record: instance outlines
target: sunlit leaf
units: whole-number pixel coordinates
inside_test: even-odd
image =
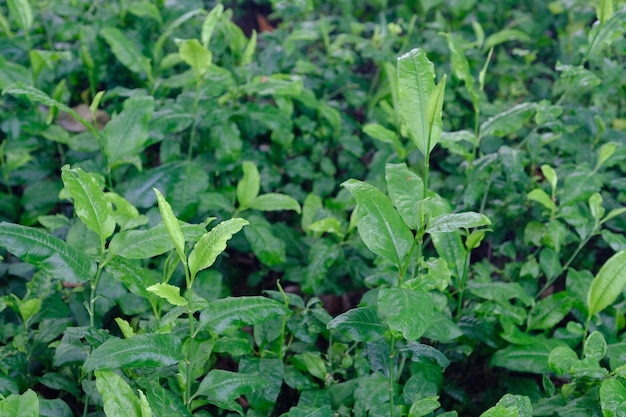
[[[592,282],[587,299],[589,309],[588,316],[591,317],[603,310],[614,302],[626,286],[626,251],[620,251],[609,258],[600,269],[598,273]]]
[[[214,263],[218,255],[222,253],[226,248],[227,241],[236,233],[241,230],[244,226],[250,224],[246,220],[239,218],[234,218],[220,223],[208,232],[197,242],[189,256],[189,267],[192,277],[195,277],[198,271],[208,268]]]
[[[101,370],[95,372],[96,380],[96,386],[102,397],[104,405],[104,410],[107,416],[126,417],[142,417],[141,404],[134,391],[123,378],[114,372]]]
[[[259,296],[249,296],[247,297],[229,297],[213,301],[205,308],[201,311],[198,331],[204,329],[220,334],[231,326],[242,327],[248,325],[255,325],[271,318],[279,317],[286,314],[290,311],[281,303],[271,299]]]
[[[379,320],[376,310],[371,308],[355,308],[344,313],[336,317],[327,324],[328,329],[334,329],[341,334],[351,338],[352,340],[365,342],[372,341],[382,338],[386,328]]]
[[[165,299],[172,304],[178,306],[183,306],[187,304],[187,300],[180,295],[180,288],[169,284],[162,283],[158,283],[153,285],[146,288],[146,290],[155,294],[160,297]]]
[[[243,176],[237,184],[237,200],[240,206],[246,207],[249,206],[250,202],[258,196],[260,188],[260,178],[258,170],[255,164],[249,161],[244,161],[242,165]]]
[[[403,338],[409,341],[416,341],[427,330],[430,325],[434,315],[434,309],[431,294],[419,291],[401,288],[381,288],[378,294],[378,299],[377,304],[383,323],[387,324],[391,330],[402,334]]]

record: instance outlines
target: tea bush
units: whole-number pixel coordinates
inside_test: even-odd
[[[8,0],[0,5],[0,414],[4,416],[436,416],[618,416],[626,413],[626,302],[625,173],[625,5],[616,1],[449,1],[206,1],[118,0],[107,2]]]

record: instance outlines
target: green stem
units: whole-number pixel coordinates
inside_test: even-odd
[[[193,374],[193,362],[194,350],[193,346],[195,327],[194,323],[193,308],[192,304],[193,300],[193,296],[192,287],[195,276],[191,276],[187,263],[188,262],[183,261],[183,266],[185,271],[185,275],[187,287],[187,309],[189,332],[188,350],[187,354],[186,363],[185,388],[184,395],[184,402],[190,413],[191,411],[191,390]]]
[[[391,352],[390,356],[388,378],[388,390],[389,394],[390,412],[390,417],[394,417],[395,415],[394,395],[393,382],[394,384],[393,361],[394,356],[393,349],[395,344],[395,340],[394,336],[391,336],[390,343]]]

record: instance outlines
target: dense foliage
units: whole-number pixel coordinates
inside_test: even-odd
[[[626,92],[626,9],[619,1],[541,0],[280,1],[116,0],[9,0],[0,3],[0,413],[6,416],[391,416],[626,416],[626,224],[625,220]]]

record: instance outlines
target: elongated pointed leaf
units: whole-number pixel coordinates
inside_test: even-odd
[[[447,77],[445,74],[432,92],[427,104],[427,117],[429,125],[429,143],[432,149],[439,142],[442,131],[442,111]]]
[[[564,319],[566,315],[570,313],[574,303],[573,298],[566,292],[558,292],[560,293],[553,294],[539,301],[535,306],[531,312],[527,331],[541,329],[551,329]]]
[[[249,375],[217,369],[213,369],[203,379],[193,397],[203,396],[211,403],[217,405],[221,408],[240,411],[241,407],[238,403],[234,401],[243,395],[254,390],[262,390],[266,383],[266,379],[257,375]]]
[[[353,340],[363,342],[375,341],[383,337],[386,328],[379,320],[376,309],[370,308],[356,308],[343,313],[332,320],[326,325],[330,329],[335,329],[341,334],[350,338]]]
[[[529,192],[527,196],[527,200],[532,200],[540,203],[541,204],[552,213],[557,209],[555,203],[547,193],[542,189],[538,188]]]
[[[61,111],[68,113],[86,127],[91,125],[75,111],[71,108],[60,102],[52,98],[42,91],[32,86],[19,81],[7,87],[3,90],[2,94],[21,95],[28,97],[32,101],[43,104],[50,107],[55,107]]]
[[[491,221],[487,217],[482,214],[473,212],[465,212],[461,213],[445,214],[436,217],[430,220],[426,228],[426,233],[447,233],[462,229],[467,229],[490,225]]]
[[[21,29],[25,32],[29,32],[32,26],[33,20],[33,16],[32,9],[28,0],[7,0],[7,4],[10,12],[12,16],[19,24]]]
[[[472,103],[475,109],[478,107],[479,101],[479,97],[474,86],[475,82],[473,75],[471,73],[469,63],[465,55],[465,52],[459,44],[458,38],[454,34],[445,33],[444,36],[446,37],[450,51],[451,64],[454,76],[463,81],[472,98]]]
[[[209,50],[202,46],[198,40],[194,39],[183,41],[179,48],[179,55],[184,62],[191,66],[197,79],[201,79],[206,73],[206,72],[212,63],[212,54]]]
[[[157,196],[157,202],[163,221],[172,241],[183,264],[187,263],[184,249],[185,243],[185,239],[178,221],[174,215],[170,206],[161,193],[157,189],[153,189]]]
[[[299,203],[292,197],[284,194],[274,193],[269,193],[258,196],[249,202],[248,208],[263,211],[269,211],[292,210],[300,214],[301,210]]]
[[[139,96],[127,99],[124,103],[122,112],[111,120],[105,127],[103,132],[105,152],[108,158],[108,164],[112,167],[127,162],[132,162],[143,149],[148,139],[148,123],[151,119],[154,108],[154,99],[150,96]]]
[[[435,87],[434,81],[435,77],[434,66],[428,59],[423,49],[417,48],[399,57],[397,63],[400,114],[401,118],[406,125],[411,139],[427,159],[436,143],[431,143],[429,132],[430,128],[427,111],[429,99]]]
[[[213,332],[220,334],[229,327],[234,325],[241,327],[248,325],[255,325],[268,319],[282,316],[290,312],[285,306],[277,301],[268,298],[257,296],[249,297],[228,297],[211,302],[208,307],[202,310],[200,316],[200,322],[198,330],[207,329]]]
[[[487,51],[493,47],[505,42],[512,41],[527,42],[531,40],[529,36],[526,33],[516,29],[503,29],[487,37],[483,46],[483,51]]]
[[[527,372],[539,374],[548,373],[551,369],[548,363],[548,359],[552,350],[560,346],[565,346],[565,343],[556,339],[547,339],[543,337],[537,337],[536,342],[530,345],[511,345],[504,349],[498,351],[492,356],[491,365],[505,368],[511,370],[521,372]]]
[[[182,359],[181,340],[173,334],[140,334],[128,339],[111,338],[94,350],[84,363],[84,370],[88,372],[96,370],[138,367],[154,368],[173,365]]]
[[[214,263],[218,255],[222,253],[226,248],[226,242],[236,233],[241,230],[244,226],[250,224],[245,219],[235,218],[220,223],[207,233],[197,242],[189,256],[189,267],[192,277],[195,277],[198,271],[208,268]]]
[[[506,110],[490,118],[481,125],[480,130],[480,137],[494,136],[503,137],[517,131],[523,127],[525,123],[529,121],[536,111],[536,103],[523,103]]]
[[[122,377],[115,373],[110,371],[95,371],[96,381],[96,386],[102,397],[104,405],[104,411],[107,416],[126,417],[142,417],[141,404],[134,391]]]
[[[217,4],[207,15],[202,25],[201,35],[202,45],[206,48],[208,48],[212,36],[215,28],[217,24],[222,16],[225,7],[221,4]]]
[[[151,229],[143,230],[133,230],[116,233],[109,243],[108,249],[110,253],[129,259],[148,259],[165,253],[175,248],[164,223],[160,223]],[[186,241],[196,242],[206,233],[206,229],[203,225],[197,224],[190,224],[178,221]]]
[[[601,268],[592,283],[588,293],[588,316],[591,317],[598,313],[613,303],[622,292],[626,284],[626,251],[620,251],[607,260]]]
[[[104,193],[93,177],[79,168],[71,168],[66,164],[62,169],[62,179],[66,188],[74,200],[75,213],[87,227],[98,235],[102,241],[103,241],[113,234],[115,227],[115,222],[112,209],[106,198]]]
[[[431,323],[434,315],[434,308],[431,295],[420,291],[401,288],[383,288],[379,291],[377,304],[384,323],[388,325],[391,330],[401,333],[406,340],[413,341],[417,340],[427,330]]]
[[[375,187],[369,184],[357,180],[351,179],[342,184],[354,197],[357,201],[356,216],[356,222],[361,238],[370,250],[376,254],[386,258],[400,269],[408,255],[413,243],[413,235],[409,228],[395,209],[388,197]]]
[[[416,230],[420,227],[420,212],[424,185],[422,179],[416,174],[408,169],[406,163],[400,164],[387,164],[385,167],[385,176],[388,193],[394,205],[405,222],[411,229]]]
[[[242,179],[237,183],[237,199],[239,206],[247,207],[251,201],[255,199],[258,196],[260,188],[260,178],[258,170],[255,164],[249,161],[244,161],[242,165],[243,175]]]
[[[462,278],[464,274],[466,266],[466,259],[467,253],[461,239],[460,232],[447,233],[432,233],[431,237],[438,254],[447,262],[448,267],[457,278]]]
[[[100,35],[104,38],[109,45],[113,53],[118,60],[131,71],[138,74],[144,74],[150,77],[151,75],[150,60],[144,56],[134,43],[124,35],[122,31],[114,27],[106,27],[100,31]]]
[[[153,285],[146,288],[146,290],[155,294],[160,297],[165,299],[172,304],[178,306],[183,306],[187,304],[187,300],[180,295],[180,288],[169,284],[162,283],[158,283]]]
[[[2,222],[0,226],[0,246],[5,248],[9,252],[53,278],[76,284],[87,281],[92,278],[95,272],[95,263],[85,254],[76,248],[55,237],[37,229],[10,223]]]

